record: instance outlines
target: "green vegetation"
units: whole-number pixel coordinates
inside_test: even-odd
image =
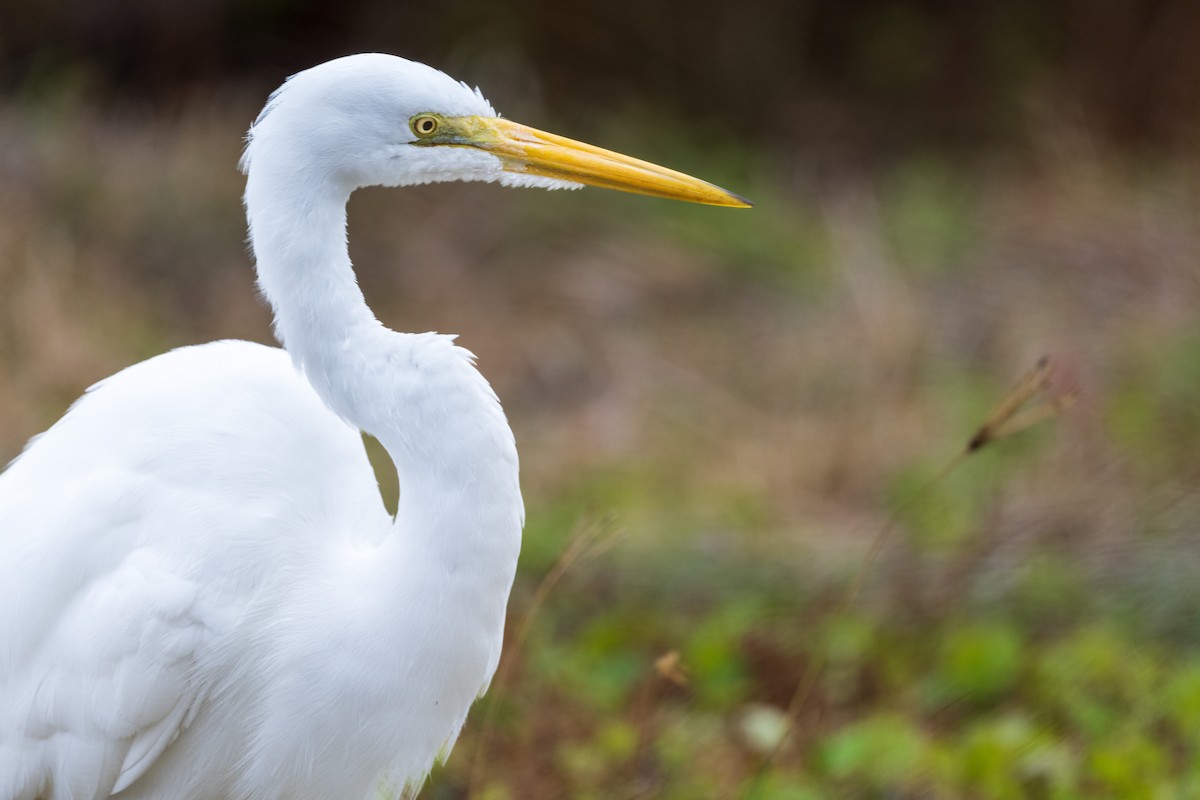
[[[538,586],[581,530],[598,534],[536,609],[526,641],[508,649],[509,666],[422,797],[478,798],[990,798],[1168,798],[1200,796],[1200,449],[1200,284],[1196,280],[1200,212],[1194,165],[1183,158],[1134,170],[1092,150],[1053,146],[1012,163],[958,162],[928,154],[867,169],[833,168],[814,190],[789,152],[751,158],[731,142],[657,136],[630,117],[618,136],[590,138],[693,170],[754,198],[754,212],[722,212],[587,191],[570,197],[465,185],[364,193],[352,203],[351,242],[369,301],[396,328],[458,330],[507,405],[521,448],[530,521],[511,611],[514,628],[530,613]],[[223,336],[271,341],[245,255],[235,158],[249,107],[190,106],[171,122],[105,117],[69,99],[0,108],[0,458],[9,458],[91,381],[162,349]],[[1059,356],[1059,380],[1082,391],[1075,410],[976,453],[932,489],[922,488],[962,446],[1009,385],[1045,351]],[[896,524],[850,606],[840,603],[878,531]],[[807,668],[821,667],[792,727],[784,713]],[[779,744],[778,759],[756,779],[761,762]]]

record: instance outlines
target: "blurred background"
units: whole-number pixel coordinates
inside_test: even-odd
[[[169,348],[223,337],[273,341],[246,251],[237,162],[242,136],[268,93],[288,74],[337,55],[374,49],[422,60],[480,87],[504,116],[694,173],[755,200],[751,212],[700,208],[592,190],[567,195],[463,185],[358,192],[351,203],[351,247],[369,303],[393,328],[459,332],[504,401],[521,447],[528,522],[504,670],[449,759],[424,789],[423,798],[1156,798],[1200,796],[1200,182],[1200,5],[1188,0],[816,0],[650,3],[201,0],[0,1],[0,461],[8,460],[98,378]],[[986,447],[930,486],[1012,384],[1044,354],[1056,356],[1058,393],[1079,390],[1073,409]],[[786,712],[807,669],[812,682],[792,726]],[[389,500],[397,494],[385,460],[371,442]],[[864,572],[872,542],[886,530],[878,556]]]

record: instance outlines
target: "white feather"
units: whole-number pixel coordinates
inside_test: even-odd
[[[132,367],[95,386],[0,476],[0,800],[82,800],[119,794],[123,800],[268,800],[367,797],[382,781],[417,786],[439,754],[453,745],[471,704],[496,669],[523,518],[514,439],[491,388],[449,336],[389,332],[372,316],[358,289],[346,250],[345,201],[357,186],[455,179],[500,179],[496,158],[464,149],[408,147],[407,118],[430,109],[448,115],[494,113],[480,94],[428,67],[385,55],[344,58],[297,75],[275,93],[252,129],[243,163],[248,175],[246,202],[259,277],[288,352],[239,341],[176,350]],[[385,513],[360,433],[377,435],[395,461],[404,492],[395,520]]]

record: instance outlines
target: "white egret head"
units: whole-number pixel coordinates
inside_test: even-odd
[[[334,179],[347,190],[373,185],[396,186],[455,180],[497,182],[505,185],[571,189],[586,184],[661,197],[715,205],[746,207],[749,202],[713,185],[655,165],[501,119],[480,92],[428,66],[390,55],[360,54],[328,62],[293,76],[275,92],[250,131],[242,168],[249,173],[264,153],[297,169],[320,169],[325,180]]]

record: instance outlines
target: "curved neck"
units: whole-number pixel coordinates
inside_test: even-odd
[[[329,408],[349,423],[379,439],[394,461],[403,491],[397,524],[419,520],[424,538],[438,539],[451,533],[460,544],[463,536],[484,538],[483,551],[504,550],[501,562],[514,567],[522,518],[516,450],[511,431],[492,390],[472,364],[470,353],[453,345],[450,337],[433,334],[401,334],[385,328],[368,309],[349,260],[346,238],[346,206],[351,190],[318,173],[297,171],[266,153],[257,153],[247,179],[246,204],[260,287],[274,310],[276,332],[295,363]]]

